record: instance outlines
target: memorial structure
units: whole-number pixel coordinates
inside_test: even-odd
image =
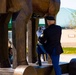
[[[13,13],[18,12],[21,8],[21,6],[19,0],[0,0],[0,67],[3,67],[1,68],[6,67],[4,68],[9,67],[10,67],[10,65],[8,57],[8,23]]]
[[[29,21],[30,20],[31,20],[32,30],[32,43],[31,43],[33,47],[32,48],[32,55],[33,55],[32,57],[33,61],[31,62],[34,62],[36,53],[35,51],[36,43],[36,37],[35,35],[36,27],[38,24],[38,19],[42,17],[46,17],[44,16],[49,15],[56,17],[57,12],[58,13],[60,6],[60,0],[7,0],[9,1],[5,0],[1,0],[0,5],[0,31],[1,29],[0,33],[1,37],[0,38],[0,67],[10,67],[10,66],[8,58],[8,45],[7,47],[8,43],[8,29],[7,25],[12,15],[13,25],[12,29],[13,33],[13,44],[14,46],[17,51],[17,66],[20,65],[26,65],[28,64],[26,58],[26,34],[27,24]]]
[[[38,19],[42,17],[46,17],[44,16],[49,15],[56,17],[57,12],[59,11],[60,5],[60,0],[21,0],[22,8],[21,10],[13,15],[13,28],[14,32],[13,30],[14,34],[13,41],[14,45],[17,50],[17,65],[28,64],[26,58],[26,34],[27,24],[29,21],[30,20],[31,20],[32,34],[33,32],[32,36],[33,36],[31,45],[32,44],[33,45],[32,50],[32,54],[33,52],[32,56],[33,54],[32,59],[36,60],[35,59],[36,54],[35,56],[36,51],[36,47],[35,49],[36,45],[35,46],[36,42],[35,43],[36,39],[36,36],[35,38],[36,32],[36,27],[38,24]]]

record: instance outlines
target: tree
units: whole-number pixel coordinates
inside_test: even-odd
[[[75,11],[71,13],[71,17],[72,17],[70,20],[69,24],[69,28],[76,28],[76,11]]]

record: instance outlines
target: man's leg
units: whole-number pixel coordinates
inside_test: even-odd
[[[42,65],[41,62],[41,54],[38,54],[38,65],[41,66]]]
[[[59,65],[59,61],[60,55],[51,55],[52,62],[55,72],[56,75],[61,75],[61,69]]]

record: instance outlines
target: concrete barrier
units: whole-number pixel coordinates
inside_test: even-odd
[[[75,58],[71,59],[71,60],[69,64],[69,75],[76,75],[76,58]]]
[[[19,66],[14,70],[14,74],[12,75],[37,75],[37,73],[34,67],[33,66],[25,65],[21,65]]]
[[[0,75],[13,75],[14,69],[10,68],[0,68]]]

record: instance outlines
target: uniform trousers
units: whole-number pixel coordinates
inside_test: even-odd
[[[52,61],[53,67],[54,67],[55,75],[61,75],[61,69],[59,63],[60,54],[58,55],[55,54],[56,49],[54,49],[52,55],[51,53],[50,57]]]

